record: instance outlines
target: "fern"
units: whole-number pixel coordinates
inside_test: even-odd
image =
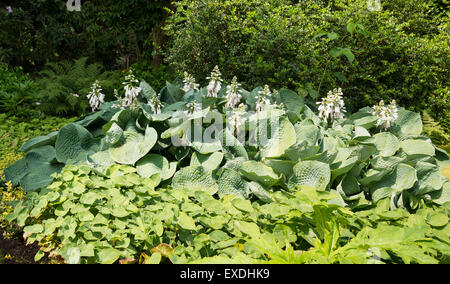
[[[45,114],[63,116],[78,116],[86,114],[89,110],[89,105],[86,96],[90,90],[90,86],[98,79],[105,93],[110,95],[107,99],[113,99],[113,89],[120,87],[121,76],[117,72],[103,71],[103,66],[97,63],[91,64],[87,63],[87,58],[83,57],[73,62],[69,61],[53,62],[47,64],[46,69],[40,72],[41,79],[37,82],[40,89],[38,96],[40,103],[39,107]]]
[[[423,114],[424,133],[432,139],[433,143],[444,149],[448,152],[450,151],[450,136],[441,125],[439,122],[435,121],[432,117],[428,112],[424,111]]]

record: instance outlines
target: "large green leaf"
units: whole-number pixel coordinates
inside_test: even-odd
[[[224,153],[225,157],[229,160],[231,160],[238,157],[242,157],[246,159],[248,159],[248,154],[244,147],[238,139],[232,135],[230,131],[226,128],[220,133],[220,139]]]
[[[54,142],[55,144],[57,138],[58,132],[53,132],[45,136],[41,136],[33,138],[27,141],[20,149],[21,152],[27,152],[32,149],[34,148],[43,146],[48,145],[54,145]]]
[[[53,164],[45,163],[33,169],[26,174],[20,181],[20,185],[25,191],[30,192],[43,188],[51,184],[54,179],[50,176],[54,173],[59,173],[64,166],[63,164]]]
[[[330,168],[328,164],[317,161],[302,161],[295,165],[293,170],[294,172],[293,176],[289,179],[288,183],[288,187],[291,191],[295,190],[297,186],[305,185],[310,186],[318,190],[325,190],[330,181],[331,177],[331,173]]]
[[[27,164],[27,162],[25,158],[24,158],[17,161],[12,164],[7,168],[4,170],[5,180],[7,181],[11,181],[11,182],[13,186],[17,186],[22,178],[27,174],[29,170]]]
[[[405,140],[400,143],[401,149],[408,155],[425,155],[434,156],[435,154],[435,150],[431,142],[426,141],[417,139],[407,139],[409,140]]]
[[[279,94],[281,101],[290,113],[292,113],[298,116],[300,116],[301,113],[303,109],[304,104],[303,100],[298,94],[293,91],[286,89],[279,89]]]
[[[420,135],[423,130],[423,125],[420,114],[410,111],[402,109],[398,113],[398,117],[394,124],[395,125],[388,130],[399,135]]]
[[[152,149],[156,142],[158,138],[158,134],[154,128],[148,127],[145,132],[145,135],[140,133],[135,126],[130,124],[124,132],[123,136],[120,141],[116,143],[113,147],[109,148],[109,151],[112,159],[116,162],[120,164],[125,164],[134,165],[137,161],[143,157]]]
[[[136,164],[136,168],[139,175],[143,177],[150,177],[156,174],[160,175],[161,180],[166,180],[171,178],[174,174],[173,169],[170,164],[166,158],[160,155],[156,154],[148,154],[143,158],[139,160]]]
[[[172,187],[189,191],[204,191],[212,195],[216,193],[218,188],[217,184],[212,175],[212,171],[207,171],[204,167],[200,166],[191,166],[183,168],[176,172],[172,179]]]
[[[400,146],[398,138],[392,134],[387,132],[385,132],[374,135],[375,141],[375,145],[377,149],[377,151],[380,156],[387,157],[392,156],[396,153]]]
[[[269,186],[273,186],[278,183],[280,177],[274,172],[272,168],[260,162],[254,161],[247,161],[241,164],[240,170],[241,174],[251,181],[255,181],[259,182],[264,185]]]
[[[96,146],[95,142],[91,133],[83,127],[79,125],[71,123],[67,125],[60,129],[56,142],[55,146],[56,154],[56,159],[62,163],[66,163],[70,160],[75,160],[80,158],[81,155],[87,157],[91,150],[95,150]]]
[[[237,172],[233,170],[229,169],[224,169],[218,181],[218,193],[220,197],[227,195],[235,195],[239,197],[244,199],[248,198],[250,191],[249,187],[249,183],[243,179],[241,175]]]
[[[291,122],[287,118],[283,117],[278,120],[273,121],[272,119],[270,122],[280,122],[273,125],[269,125],[272,127],[270,133],[267,133],[269,137],[262,138],[259,134],[258,143],[260,143],[261,148],[260,152],[262,157],[266,158],[279,157],[283,155],[287,149],[296,143],[296,134],[295,129]]]
[[[441,189],[445,182],[445,178],[440,174],[439,167],[433,164],[428,163],[426,162],[420,161],[416,164],[418,183],[414,185],[413,192],[415,196],[423,195],[430,192],[436,191]]]
[[[398,164],[393,172],[383,177],[382,179],[370,186],[370,190],[373,198],[375,202],[379,200],[392,195],[400,193],[413,187],[417,180],[417,173],[415,169],[409,165],[402,163]]]
[[[210,154],[202,154],[195,152],[194,152],[191,157],[190,166],[203,166],[206,170],[211,171],[213,171],[217,169],[223,161],[224,155],[222,152],[217,152]]]

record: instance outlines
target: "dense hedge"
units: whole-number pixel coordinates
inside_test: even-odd
[[[394,100],[416,111],[431,109],[431,113],[445,124],[450,121],[448,111],[450,107],[448,79],[449,75],[448,16],[440,10],[439,1],[419,1],[405,0],[383,1],[381,11],[368,10],[367,0],[347,1],[300,1],[278,0],[272,1],[250,0],[202,0],[198,1],[182,0],[171,18],[167,29],[172,41],[166,52],[168,62],[180,70],[187,70],[198,78],[205,78],[216,64],[220,65],[222,73],[230,80],[234,74],[249,88],[268,82],[275,88],[285,87],[298,89],[301,93],[309,92],[311,96],[323,95],[335,86],[341,86],[351,110],[376,103],[381,99]]]
[[[28,71],[38,70],[48,61],[54,61],[64,59],[74,60],[82,56],[86,56],[109,67],[122,66],[128,66],[140,59],[147,57],[151,58],[154,49],[152,36],[154,27],[158,26],[164,15],[163,8],[170,1],[124,0],[89,0],[81,1],[81,11],[71,12],[67,10],[66,1],[56,0],[43,0],[37,1],[15,0],[13,1],[2,1],[0,8],[0,60],[15,66],[21,65]],[[4,9],[7,5],[11,6],[11,11]]]

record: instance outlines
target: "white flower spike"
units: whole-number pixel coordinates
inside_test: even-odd
[[[195,78],[187,72],[184,72],[184,78],[183,82],[184,84],[183,91],[187,92],[191,90],[199,91],[199,83],[198,85],[195,81]]]
[[[138,96],[142,89],[140,87],[136,87],[139,82],[135,77],[131,69],[128,74],[125,78],[125,82],[122,83],[124,86],[125,93],[125,97],[123,101],[124,106],[131,106],[136,98]]]
[[[376,116],[378,118],[377,122],[377,126],[380,127],[385,132],[398,117],[398,111],[395,100],[392,101],[390,105],[386,106],[383,100],[381,100],[379,104],[372,107],[372,115]]]
[[[332,123],[336,119],[341,119],[344,117],[343,113],[346,112],[344,102],[342,98],[343,94],[341,88],[340,88],[329,91],[327,97],[322,98],[322,102],[318,102],[319,106],[318,108],[319,112],[319,117],[328,122],[330,119]]]
[[[264,108],[264,107],[269,105],[271,104],[269,98],[270,96],[271,98],[272,94],[268,85],[265,85],[263,90],[258,92],[259,95],[257,97],[256,106],[256,110],[257,112],[261,112]]]
[[[231,85],[227,86],[226,97],[227,101],[226,106],[231,108],[235,108],[235,106],[239,104],[241,99],[242,99],[240,87],[242,85],[238,83],[236,75],[232,80]]]
[[[100,106],[103,102],[104,104],[104,99],[105,95],[102,92],[102,90],[98,80],[96,80],[92,86],[90,91],[87,96],[88,100],[89,98],[89,103],[91,107],[93,112],[99,109]]]
[[[216,65],[210,76],[211,77],[207,77],[208,80],[210,80],[208,87],[207,85],[207,90],[208,92],[207,97],[217,97],[222,85],[221,86],[222,81],[221,77],[221,73],[218,66]]]

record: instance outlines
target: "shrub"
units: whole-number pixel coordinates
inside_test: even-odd
[[[11,3],[12,13],[8,13],[6,6],[0,6],[0,60],[15,66],[23,66],[28,72],[41,69],[48,62],[78,58],[82,56],[88,57],[95,61],[100,62],[109,68],[116,67],[128,68],[131,64],[144,56],[145,47],[153,48],[151,35],[154,27],[163,19],[163,8],[169,1],[157,1],[137,0],[133,1],[101,0],[82,1],[81,11],[73,12],[68,11],[66,7],[66,1],[56,0],[31,1],[25,0],[16,0]]]
[[[144,61],[135,64],[131,66],[131,70],[132,70],[136,77],[147,82],[153,86],[157,90],[162,89],[166,84],[166,82],[170,82],[175,79],[172,71],[168,66],[160,65],[157,69],[148,62]]]
[[[166,49],[167,62],[182,71],[188,70],[197,77],[205,78],[216,64],[220,65],[224,75],[230,81],[233,74],[250,89],[268,82],[273,88],[288,87],[313,96],[322,95],[336,86],[341,86],[345,94],[350,111],[354,111],[366,105],[372,105],[383,99],[388,102],[394,99],[409,109],[417,111],[429,109],[431,114],[446,126],[448,122],[449,101],[448,96],[449,58],[447,15],[435,16],[432,1],[419,1],[406,0],[382,1],[382,11],[368,11],[366,0],[350,1],[298,1],[281,0],[271,1],[249,0],[234,0],[228,1],[210,0],[192,1],[180,1],[166,29],[171,36],[171,43]],[[339,56],[346,50],[349,56]]]
[[[30,79],[28,75],[23,73],[21,67],[11,68],[6,63],[0,63],[0,113],[7,113],[8,115],[19,116],[24,118],[28,118],[37,113],[33,110],[32,103],[36,101],[36,98],[33,93],[36,89],[35,83]]]

